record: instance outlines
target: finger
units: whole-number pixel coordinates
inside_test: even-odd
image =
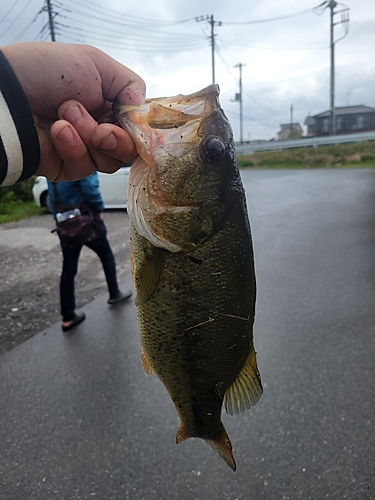
[[[95,164],[85,144],[76,130],[70,123],[63,120],[58,120],[51,126],[51,138],[57,152],[62,159],[66,169],[70,169],[77,168],[78,172],[91,172],[95,170]],[[74,175],[73,171],[71,175]]]
[[[62,104],[59,109],[59,116],[72,124],[86,146],[96,166],[97,170],[110,173],[116,170],[120,167],[119,161],[131,162],[137,155],[134,143],[127,132],[119,127],[109,124],[103,124],[99,125],[87,111],[79,102],[70,100]]]
[[[94,131],[92,135],[92,145],[96,148],[107,155],[118,159],[124,162],[129,163],[133,161],[138,155],[134,141],[126,131],[115,125],[109,124],[100,124]]]
[[[122,104],[142,105],[145,101],[145,95],[146,91],[144,82],[137,80],[133,81],[122,89],[116,96],[116,101]]]
[[[63,165],[63,162],[61,158],[58,154],[53,144],[50,132],[50,121],[35,115],[34,116],[34,120],[37,128],[41,154],[40,157],[40,162],[35,175],[42,175],[53,181],[58,177]]]
[[[103,154],[101,156],[106,156],[105,161],[101,162],[93,155],[94,148],[89,149],[85,144],[75,128],[69,123],[63,120],[59,120],[52,125],[51,130],[51,134],[52,140],[57,151],[63,161],[64,174],[67,179],[72,180],[79,179],[91,174],[95,170],[102,171],[108,173],[112,173],[118,170],[121,165],[121,161],[107,156]]]
[[[50,120],[34,114],[34,120],[37,128],[41,154],[39,166],[36,175],[43,175],[52,181],[56,181],[75,180],[86,176],[93,172],[95,166],[79,136],[72,126],[66,122],[57,122],[51,126]]]
[[[70,123],[78,133],[82,140],[86,145],[86,146],[91,143],[91,136],[93,132],[97,125],[97,123],[93,117],[87,111],[82,104],[77,101],[73,100],[68,100],[61,105],[58,110],[58,115],[60,120],[64,120]]]

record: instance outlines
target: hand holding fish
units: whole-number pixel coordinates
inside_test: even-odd
[[[145,84],[139,76],[101,51],[91,46],[42,42],[17,44],[1,47],[25,93],[36,123],[41,152],[41,158],[37,174],[46,176],[52,180],[73,180],[87,176],[95,170],[111,173],[117,170],[123,161],[132,161],[137,155],[134,142],[126,131],[113,124],[115,120],[111,110],[112,102],[116,101],[125,104],[143,104],[145,97]]]

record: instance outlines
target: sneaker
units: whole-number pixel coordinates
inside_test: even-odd
[[[64,332],[70,330],[85,320],[86,316],[85,313],[80,313],[82,314],[76,314],[75,318],[66,325],[62,325],[62,329]]]
[[[108,304],[110,305],[114,305],[127,300],[133,295],[133,292],[129,290],[124,293],[120,291],[118,296],[117,297],[108,299]]]

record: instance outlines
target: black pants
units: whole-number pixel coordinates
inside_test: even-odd
[[[75,307],[74,282],[78,267],[78,262],[82,246],[74,248],[68,248],[62,244],[63,262],[62,272],[60,280],[60,293],[61,313],[64,322],[71,321],[75,316]],[[100,258],[106,278],[110,298],[116,298],[119,293],[114,256],[108,240],[105,233],[96,239],[86,244],[86,246],[92,249]]]

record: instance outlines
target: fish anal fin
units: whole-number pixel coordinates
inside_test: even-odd
[[[148,360],[143,348],[142,347],[141,353],[142,363],[144,371],[146,375],[155,375],[155,373],[151,365]]]
[[[214,450],[218,452],[221,457],[223,458],[230,468],[234,471],[236,470],[236,465],[234,457],[232,453],[232,446],[229,438],[225,429],[221,423],[221,429],[219,434],[216,439],[210,440],[205,438],[205,442],[211,446]]]
[[[256,353],[252,342],[248,356],[241,371],[236,379],[227,390],[224,397],[224,405],[227,412],[232,415],[243,411],[255,405],[259,400],[263,392],[260,374],[257,366]]]
[[[176,444],[179,444],[184,441],[191,437],[191,435],[188,430],[184,427],[182,423],[180,422],[176,435]]]
[[[134,281],[137,294],[135,302],[136,306],[141,306],[146,304],[154,294],[159,284],[163,262],[162,249],[154,247],[152,248],[146,248],[143,260],[139,266],[135,269],[134,277]]]

